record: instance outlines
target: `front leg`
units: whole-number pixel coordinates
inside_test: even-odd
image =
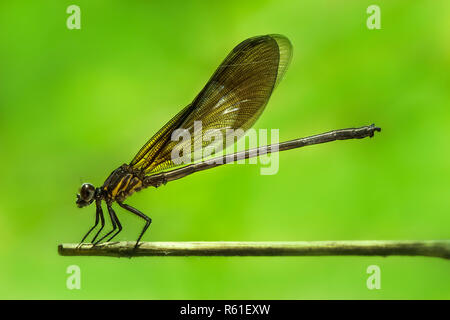
[[[80,247],[91,232],[97,227],[99,220],[100,216],[102,216],[103,217],[101,205],[101,201],[100,200],[96,200],[96,214],[95,223],[93,227],[88,231],[82,239],[77,247]]]
[[[95,241],[98,236],[104,227],[105,225],[105,221],[102,208],[101,205],[101,200],[96,200],[96,203],[97,211],[99,215],[101,223],[101,227],[100,228],[92,240],[91,243],[93,243],[95,247],[95,242]]]

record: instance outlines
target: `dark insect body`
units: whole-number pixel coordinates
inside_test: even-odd
[[[197,97],[166,124],[145,144],[129,164],[124,164],[112,172],[101,187],[96,188],[90,183],[83,184],[77,197],[76,203],[80,208],[96,202],[96,215],[95,224],[82,239],[80,245],[100,222],[101,226],[92,240],[94,246],[103,240],[110,241],[122,230],[122,226],[112,206],[115,201],[123,208],[144,219],[146,223],[136,242],[135,250],[138,246],[141,238],[151,223],[151,219],[140,211],[124,203],[125,199],[134,193],[151,186],[156,187],[196,172],[212,168],[230,162],[249,158],[269,153],[338,140],[372,137],[379,128],[373,125],[332,131],[312,136],[247,150],[215,158],[209,161],[194,162],[183,166],[173,161],[171,155],[178,142],[171,139],[175,129],[185,129],[192,135],[193,151],[206,147],[211,141],[195,146],[194,122],[201,121],[203,128],[202,135],[212,129],[220,131],[224,137],[229,129],[246,131],[254,124],[263,111],[274,89],[282,79],[289,65],[292,55],[292,46],[288,39],[281,35],[265,35],[247,39],[234,48],[218,68]],[[105,221],[101,205],[102,201],[106,202],[113,229],[97,240],[100,233],[104,227]],[[213,161],[218,158],[222,161]]]

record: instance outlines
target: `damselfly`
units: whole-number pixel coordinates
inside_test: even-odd
[[[110,241],[122,230],[122,226],[112,206],[113,202],[145,220],[145,225],[136,241],[135,250],[152,220],[147,215],[125,203],[125,199],[134,193],[148,187],[156,187],[199,171],[208,169],[233,161],[241,160],[269,153],[338,140],[372,137],[379,128],[372,125],[354,128],[336,130],[304,138],[269,145],[220,156],[208,161],[201,160],[188,163],[180,163],[173,158],[173,152],[179,143],[171,138],[177,129],[185,129],[191,136],[191,151],[195,152],[211,143],[212,139],[204,139],[205,142],[199,144],[194,141],[198,135],[194,132],[195,122],[200,121],[202,125],[201,139],[210,130],[214,129],[226,136],[229,129],[244,132],[250,128],[262,113],[274,89],[282,79],[289,65],[292,55],[292,46],[289,40],[281,35],[263,35],[247,39],[234,48],[220,65],[206,85],[190,104],[183,109],[158,131],[141,149],[129,164],[124,164],[112,172],[101,187],[95,188],[91,183],[83,183],[76,201],[78,207],[85,207],[95,202],[96,206],[95,224],[82,239],[81,244],[100,222],[101,226],[92,239],[94,246],[104,240]],[[105,224],[105,220],[102,209],[101,202],[105,201],[112,224],[112,230],[97,239]],[[222,150],[224,143],[215,150]]]

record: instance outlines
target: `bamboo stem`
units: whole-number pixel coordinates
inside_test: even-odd
[[[108,256],[119,257],[142,256],[423,256],[450,259],[450,240],[423,240],[401,241],[391,240],[381,241],[372,240],[368,241],[306,241],[284,242],[142,242],[137,250],[133,251],[135,242],[120,242],[104,243],[94,247],[90,244],[84,244],[80,246],[76,244],[59,244],[58,249],[59,254],[63,256]]]

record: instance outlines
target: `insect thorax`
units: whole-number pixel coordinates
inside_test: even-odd
[[[124,164],[112,172],[105,182],[102,188],[108,200],[114,201],[118,201],[122,202],[129,196],[134,193],[142,189],[142,180],[136,173],[131,170],[127,164]]]

